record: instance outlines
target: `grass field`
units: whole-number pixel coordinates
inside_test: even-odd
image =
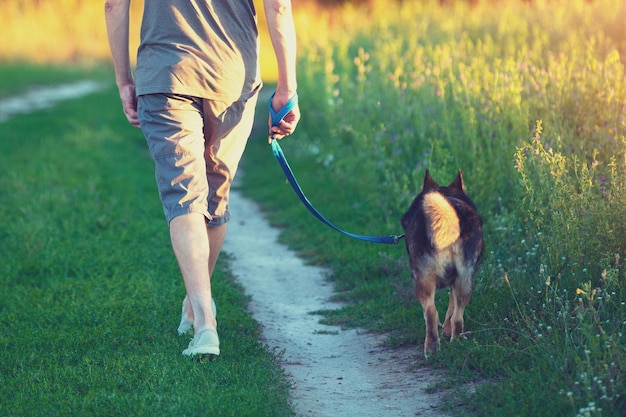
[[[169,243],[169,237],[154,184],[153,169],[141,132],[130,127],[122,116],[114,83],[108,72],[109,89],[86,98],[60,104],[53,109],[20,116],[0,124],[0,214],[0,416],[178,416],[189,415],[252,416],[291,415],[287,394],[289,387],[276,360],[280,352],[270,352],[258,341],[259,327],[246,312],[246,298],[230,274],[225,259],[221,259],[213,279],[220,322],[223,355],[212,363],[196,363],[181,355],[189,340],[176,334],[184,288]],[[77,77],[102,80],[102,72],[56,69],[21,67],[35,85],[44,81],[57,82],[74,81]],[[0,92],[18,87],[0,76]]]
[[[430,2],[404,2],[392,8],[385,1],[330,10],[307,5],[297,16],[301,54],[299,61],[299,93],[303,118],[297,133],[282,146],[305,192],[322,213],[343,228],[361,234],[400,233],[399,219],[419,189],[426,167],[442,184],[452,180],[458,168],[463,168],[467,189],[479,208],[485,224],[486,253],[466,315],[467,340],[447,345],[429,362],[447,372],[447,389],[469,381],[482,383],[475,392],[453,392],[448,399],[452,413],[481,416],[626,416],[626,131],[626,79],[626,5],[620,0],[479,3],[474,9],[461,2],[447,9]],[[146,196],[152,214],[132,217],[131,195],[151,194],[149,162],[128,156],[140,150],[139,139],[119,140],[137,132],[120,127],[119,107],[111,90],[90,116],[65,120],[45,114],[0,125],[1,166],[30,166],[7,173],[0,190],[5,221],[0,242],[2,253],[20,253],[1,262],[7,291],[2,305],[2,339],[9,356],[2,374],[25,379],[4,381],[3,399],[17,391],[20,399],[42,380],[51,387],[63,379],[73,388],[95,368],[81,343],[62,345],[77,354],[53,358],[66,371],[57,376],[38,357],[26,336],[14,340],[13,334],[26,328],[36,337],[55,321],[68,332],[87,332],[77,322],[104,333],[108,321],[118,326],[127,312],[144,309],[155,317],[149,334],[163,334],[164,321],[176,316],[179,278],[163,281],[151,275],[155,269],[176,273],[166,246],[155,201]],[[332,268],[338,298],[350,302],[342,311],[324,314],[328,322],[389,333],[389,346],[412,345],[418,351],[425,335],[421,309],[414,297],[404,247],[374,245],[351,240],[326,228],[309,215],[286,184],[265,140],[252,140],[244,161],[246,193],[260,201],[275,224],[284,227],[283,239],[312,261]],[[152,353],[154,344],[164,344],[161,362],[144,356],[140,389],[145,398],[169,398],[175,390],[170,384],[153,390],[147,381],[156,379],[153,366],[177,356],[180,342],[169,325],[170,339],[149,339],[132,325],[101,349],[95,369],[124,369],[124,358],[116,354],[125,341]],[[109,383],[115,388],[101,393],[92,386],[93,403],[109,398],[111,407],[121,407],[135,372]],[[49,134],[60,127],[68,131],[61,144],[75,152],[99,149],[87,167],[52,150],[58,139]],[[115,256],[132,245],[138,252],[160,248],[153,265]],[[84,193],[98,205],[53,214],[57,193],[61,202],[71,203]],[[41,294],[42,306],[30,320],[25,319],[27,294]],[[248,388],[230,368],[230,399]],[[81,287],[86,301],[103,292],[112,296],[99,307],[80,301]],[[120,306],[117,293],[145,294]],[[161,288],[157,301],[172,311],[154,311],[154,287]],[[71,232],[87,242],[71,253]],[[256,327],[248,320],[247,341],[255,346]],[[25,141],[25,130],[42,125],[40,133]],[[60,304],[74,306],[76,313],[60,312]],[[138,270],[139,280],[119,280]],[[440,313],[446,306],[444,292],[439,295]],[[283,404],[282,391],[277,388],[275,404]],[[227,324],[237,309],[223,313]],[[226,271],[221,271],[219,281],[230,282]],[[281,381],[280,373],[271,367],[271,377]],[[71,192],[72,182],[80,184],[80,193]],[[244,305],[234,290],[235,306]],[[39,202],[25,199],[35,191]],[[227,367],[233,364],[222,360],[214,365]],[[31,163],[32,155],[40,155],[39,163]],[[97,280],[104,274],[118,280]],[[78,363],[79,375],[71,374]]]
[[[513,2],[481,3],[472,9],[460,2],[450,9],[427,3],[407,2],[392,10],[377,2],[369,14],[349,7],[301,28],[306,52],[301,56],[299,88],[303,117],[298,133],[282,146],[305,191],[320,211],[341,227],[360,234],[400,233],[399,220],[420,187],[426,167],[442,183],[450,182],[462,167],[468,191],[480,209],[485,225],[486,254],[466,316],[467,341],[443,345],[443,351],[430,361],[451,371],[449,385],[456,386],[458,381],[484,381],[475,393],[450,395],[450,407],[460,414],[503,416],[626,416],[626,277],[623,264],[626,253],[626,84],[623,65],[626,60],[625,5],[622,1]],[[248,179],[247,192],[259,199],[277,224],[285,227],[284,239],[314,261],[332,267],[340,299],[351,302],[347,308],[325,315],[329,322],[390,332],[389,345],[415,345],[418,351],[425,335],[422,312],[413,295],[404,248],[373,245],[350,240],[317,223],[302,207],[288,187],[266,186],[279,173],[261,149],[249,152],[249,167],[268,174]],[[438,301],[441,315],[447,304],[443,291]]]

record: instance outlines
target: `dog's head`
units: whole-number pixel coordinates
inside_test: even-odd
[[[445,189],[450,190],[451,193],[460,193],[465,194],[465,189],[462,172],[459,168],[456,178],[447,187],[443,187],[433,180],[430,174],[427,168],[422,188],[423,193],[428,191],[437,190],[444,193]]]

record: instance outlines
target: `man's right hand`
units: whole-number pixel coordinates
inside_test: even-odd
[[[134,83],[129,83],[119,86],[119,93],[124,113],[129,123],[135,127],[139,128],[140,126],[138,117],[137,112],[137,97]]]

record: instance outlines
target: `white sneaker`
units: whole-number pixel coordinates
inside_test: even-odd
[[[177,330],[179,335],[183,335],[188,333],[192,333],[193,321],[188,321],[185,317],[184,311],[184,307],[183,307],[181,315],[181,320]],[[214,301],[213,299],[211,300],[212,304],[212,310],[215,317],[216,317],[216,306]]]
[[[190,342],[188,348],[181,353],[186,356],[203,355],[208,355],[210,359],[213,356],[217,356],[220,354],[219,343],[219,338],[216,329],[205,329],[194,336],[194,337]]]

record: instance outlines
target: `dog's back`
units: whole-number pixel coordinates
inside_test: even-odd
[[[482,222],[473,203],[465,192],[461,171],[448,187],[437,185],[427,170],[422,189],[401,221],[406,235],[406,245],[417,295],[424,309],[427,331],[425,350],[426,354],[436,352],[439,345],[438,326],[438,317],[434,304],[434,292],[436,288],[451,287],[451,299],[444,323],[444,335],[451,339],[462,333],[462,319],[463,309],[469,300],[474,284],[474,273],[482,256],[483,246]]]

